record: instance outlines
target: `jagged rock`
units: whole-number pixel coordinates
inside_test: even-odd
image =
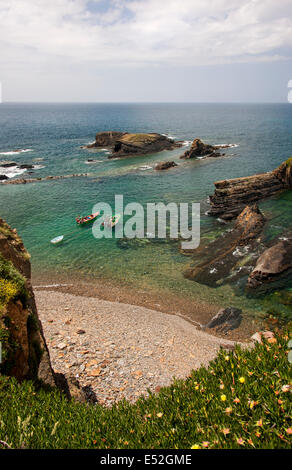
[[[3,358],[0,367],[1,373],[14,376],[19,380],[28,379],[40,379],[53,386],[55,382],[48,351],[44,337],[41,324],[39,320],[30,278],[31,267],[28,254],[15,230],[12,230],[0,217],[0,282],[1,286],[0,307],[0,326]]]
[[[160,162],[155,165],[155,170],[165,170],[174,167],[179,166],[173,161],[167,161],[163,162]]]
[[[215,147],[208,144],[204,144],[199,138],[196,138],[193,142],[189,150],[186,151],[180,158],[188,159],[201,157],[205,156],[209,156],[216,157],[221,155],[218,151],[218,147]]]
[[[224,309],[220,309],[218,313],[212,318],[208,324],[203,327],[206,328],[216,328],[216,330],[221,332],[226,333],[230,330],[237,328],[240,324],[242,319],[242,310],[232,307],[228,307]]]
[[[177,142],[165,136],[155,133],[126,133],[109,131],[96,134],[96,141],[86,147],[90,149],[103,147],[111,149],[111,155],[107,158],[112,158],[137,155],[141,155],[151,153],[156,153],[165,150],[170,150],[182,146],[182,142]]]
[[[9,178],[5,175],[0,174],[0,180],[6,180]]]
[[[248,287],[253,289],[259,287],[263,284],[272,282],[278,280],[281,276],[289,271],[292,267],[292,242],[283,240],[264,251],[259,258],[254,269],[248,279]]]
[[[219,181],[214,183],[216,188],[214,195],[210,196],[210,201],[211,207],[208,214],[214,216],[227,220],[236,217],[243,209],[246,205],[273,195],[278,193],[286,189],[292,189],[292,158],[281,164],[277,169],[270,172],[251,176]]]
[[[231,270],[246,253],[242,250],[242,254],[238,253],[241,247],[248,245],[255,245],[265,223],[265,219],[256,204],[246,207],[238,217],[235,223],[232,231],[226,232],[223,236],[208,244],[201,244],[199,248],[194,251],[193,258],[195,265],[191,265],[184,273],[184,277],[212,287],[216,287],[219,280],[226,279]]]

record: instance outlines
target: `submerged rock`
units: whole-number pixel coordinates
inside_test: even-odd
[[[156,133],[128,133],[108,131],[96,134],[96,139],[94,143],[87,146],[90,149],[106,147],[112,151],[108,158],[114,158],[127,156],[140,155],[159,152],[163,150],[170,150],[182,146],[182,142],[176,142],[166,136]]]
[[[262,286],[264,284],[276,281],[281,277],[286,274],[292,269],[292,241],[280,241],[280,242],[265,250],[258,259],[255,267],[248,279],[248,287],[252,289]]]
[[[179,166],[173,161],[167,161],[163,162],[160,162],[155,165],[155,170],[165,170],[174,167]]]
[[[246,177],[237,178],[215,182],[215,191],[214,195],[210,196],[210,201],[211,207],[208,214],[226,220],[237,217],[246,205],[273,195],[278,193],[286,189],[292,189],[292,158],[281,164],[277,169],[270,172]]]

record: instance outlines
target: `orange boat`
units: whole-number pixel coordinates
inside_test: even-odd
[[[97,212],[84,217],[79,217],[81,216],[76,217],[76,223],[79,225],[83,225],[93,221],[98,217],[99,213],[100,212]]]

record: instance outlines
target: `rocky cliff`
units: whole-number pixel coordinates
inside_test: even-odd
[[[109,131],[107,132],[97,133],[95,142],[86,147],[90,149],[105,147],[111,149],[111,154],[108,158],[113,158],[137,155],[141,155],[151,153],[156,153],[165,150],[171,150],[178,147],[181,147],[182,143],[174,141],[166,136],[155,133],[126,133]]]
[[[210,201],[211,207],[208,213],[210,215],[219,217],[226,220],[237,217],[246,205],[262,199],[276,194],[286,189],[292,189],[292,158],[291,158],[283,163],[276,169],[271,172],[233,179],[215,182],[215,191],[214,195],[210,196]]]
[[[53,386],[55,382],[48,351],[38,316],[30,278],[31,274],[31,268],[29,256],[15,230],[12,230],[0,217],[0,340],[2,348],[2,355],[0,367],[0,373],[13,376],[20,380],[27,379],[40,379],[44,382]]]

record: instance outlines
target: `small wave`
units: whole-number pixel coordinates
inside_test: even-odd
[[[16,149],[18,150],[14,150],[6,152],[0,152],[0,155],[14,155],[22,153],[30,152],[34,150],[32,149]]]
[[[86,161],[83,163],[87,164],[91,164],[100,163],[103,161],[101,160],[94,160],[90,161]]]
[[[0,174],[5,176],[10,179],[16,176],[18,176],[22,174],[28,170],[24,169],[20,169],[16,167],[4,168],[0,167]]]
[[[38,170],[43,169],[46,167],[43,165],[37,164],[39,165],[33,165],[32,171],[33,170]]]
[[[186,140],[187,141],[183,141],[182,145],[184,146],[188,146],[191,145],[192,141]]]
[[[152,167],[147,165],[142,165],[144,166],[139,167],[139,170],[143,171],[152,169]]]
[[[215,145],[214,146],[214,147],[225,148],[234,148],[239,147],[239,144],[217,144]]]

